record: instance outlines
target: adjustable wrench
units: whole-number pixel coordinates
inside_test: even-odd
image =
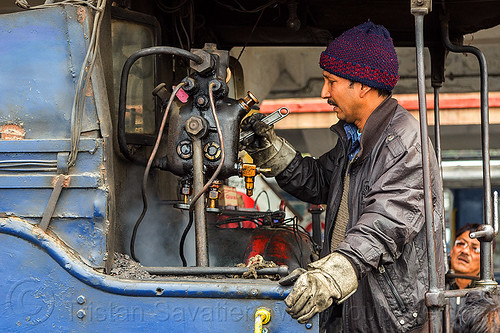
[[[271,125],[286,117],[289,113],[289,110],[285,107],[281,107],[267,116],[262,119],[261,121],[268,125]],[[247,144],[251,138],[255,135],[255,132],[251,131],[242,131],[240,134],[239,139],[239,143],[242,144]]]

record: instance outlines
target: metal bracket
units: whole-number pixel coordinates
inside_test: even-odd
[[[69,153],[67,152],[59,152],[57,155],[57,173],[60,174],[67,174],[68,172],[68,161]]]
[[[475,238],[479,240],[480,241],[484,241],[491,242],[495,237],[495,231],[492,226],[488,225],[482,225],[477,229],[479,230],[470,233],[470,238]]]
[[[411,0],[411,13],[414,14],[418,13],[422,13],[425,15],[431,12],[432,10],[432,0]]]
[[[443,291],[437,290],[435,291],[428,291],[425,296],[425,299],[427,307],[442,308],[446,305],[446,300]]]
[[[39,226],[43,231],[47,230],[49,223],[52,217],[62,189],[63,187],[68,186],[70,177],[65,175],[60,174],[54,178],[55,182],[54,183],[53,190],[51,194],[40,223]]]

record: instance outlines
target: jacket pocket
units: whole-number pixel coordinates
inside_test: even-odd
[[[394,299],[395,299],[399,309],[401,313],[405,313],[407,310],[402,298],[398,292],[395,285],[386,270],[384,266],[382,265],[378,269],[381,276],[382,276],[384,281],[387,285]]]

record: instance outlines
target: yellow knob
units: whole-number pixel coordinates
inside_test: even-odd
[[[269,310],[265,308],[260,308],[256,311],[255,316],[255,327],[254,332],[257,333],[262,333],[262,329],[263,329],[262,325],[266,324],[270,321],[271,317],[271,315],[270,310]]]

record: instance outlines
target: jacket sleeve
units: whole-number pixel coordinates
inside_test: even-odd
[[[420,144],[416,143],[405,149],[400,137],[396,137],[395,147],[399,149],[392,149],[386,145],[382,148],[389,151],[382,152],[378,156],[371,179],[367,180],[365,192],[361,199],[360,216],[355,225],[347,231],[345,240],[340,244],[337,251],[346,255],[357,267],[360,276],[364,276],[369,270],[378,268],[382,264],[393,263],[401,254],[405,247],[420,231],[424,227],[423,176]]]
[[[341,140],[339,140],[334,148],[317,159],[310,157],[303,157],[298,152],[294,159],[286,169],[276,177],[276,181],[282,189],[303,201],[315,204],[322,204],[327,203],[328,195],[332,178],[332,174],[334,174],[344,160]]]

